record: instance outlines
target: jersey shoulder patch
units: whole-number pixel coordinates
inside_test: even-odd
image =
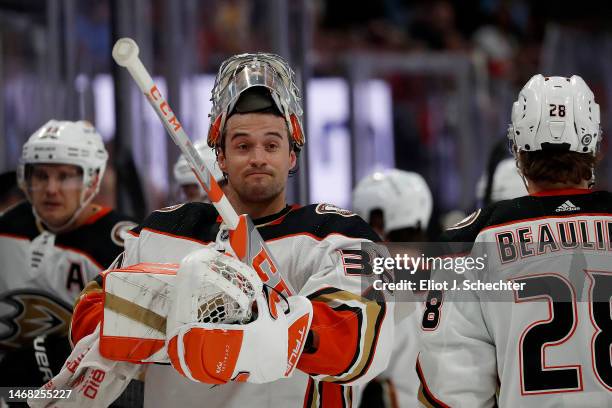
[[[482,210],[482,209],[479,208],[463,219],[446,230],[457,230],[468,226],[475,222]]]
[[[138,226],[136,222],[128,220],[123,220],[125,221],[120,221],[115,224],[112,228],[110,234],[112,242],[119,246],[124,247],[125,235],[127,233]]]
[[[357,215],[350,211],[336,206],[332,204],[324,203],[320,203],[315,208],[315,212],[322,215],[325,214],[336,214],[345,217],[351,217]]]
[[[496,203],[482,209],[478,209],[460,221],[443,232],[440,238],[440,242],[457,242],[470,243],[474,241],[480,231],[487,226],[492,215],[496,210]]]

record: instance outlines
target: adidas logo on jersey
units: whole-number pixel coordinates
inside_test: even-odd
[[[555,212],[561,212],[576,211],[580,210],[580,207],[575,206],[571,201],[568,200],[556,208]]]

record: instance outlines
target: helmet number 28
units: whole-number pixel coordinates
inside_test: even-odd
[[[549,104],[550,109],[549,113],[551,117],[554,116],[565,117],[565,111],[566,113],[565,105],[561,104],[557,105],[558,104]]]

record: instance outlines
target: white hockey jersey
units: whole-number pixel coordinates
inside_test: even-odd
[[[179,406],[184,407],[282,407],[328,407],[357,406],[358,394],[355,389],[381,372],[387,364],[391,350],[393,331],[393,304],[362,297],[364,289],[361,243],[377,240],[377,236],[363,220],[351,213],[326,204],[301,207],[287,207],[279,213],[253,221],[275,257],[284,277],[299,294],[309,297],[313,303],[313,323],[311,329],[319,340],[312,350],[307,346],[299,361],[293,377],[266,384],[230,383],[214,387],[205,384],[192,382],[178,374],[170,365],[148,365],[145,380],[145,407]],[[122,262],[123,266],[144,262],[177,263],[189,253],[204,246],[212,246],[218,250],[228,249],[228,232],[220,227],[220,220],[212,204],[191,203],[160,210],[151,214],[126,242],[126,248]],[[93,331],[100,319],[101,299],[99,289],[90,288],[76,307],[72,328],[73,342]]]
[[[447,272],[444,277],[457,281],[458,289],[431,293],[423,317],[424,327],[417,370],[422,383],[419,399],[424,406],[445,407],[515,407],[538,408],[567,407],[612,407],[612,324],[611,311],[612,281],[612,193],[586,190],[558,190],[501,202],[478,212],[447,232],[447,240],[466,243],[472,258],[485,257],[487,268],[482,272],[459,275]],[[492,285],[483,291],[475,287],[479,283]]]
[[[43,229],[36,221],[30,203],[24,202],[9,210],[0,217],[0,355],[31,343],[36,336],[47,334],[67,336],[74,302],[87,283],[108,266],[123,250],[122,232],[137,225],[108,208],[102,208],[78,229],[57,236]]]

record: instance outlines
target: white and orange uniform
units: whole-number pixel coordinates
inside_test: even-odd
[[[0,258],[2,263],[0,277],[0,354],[30,344],[35,337],[43,334],[56,335],[67,335],[74,302],[87,283],[112,263],[123,250],[122,233],[137,225],[109,208],[102,208],[93,215],[78,229],[57,235],[48,232],[35,220],[30,203],[23,202],[3,214],[0,218]]]
[[[475,284],[477,279],[485,283],[517,283],[523,286],[496,291],[448,290],[441,297],[439,292],[430,292],[422,324],[421,348],[417,368],[422,384],[419,401],[427,407],[514,407],[537,408],[569,407],[592,408],[612,407],[612,319],[611,315],[612,277],[612,195],[608,191],[574,190],[553,190],[497,203],[474,214],[447,232],[446,238],[465,247],[472,257],[487,256],[486,273],[464,275]]]
[[[257,407],[325,407],[357,406],[359,396],[354,388],[372,379],[386,367],[391,352],[393,331],[393,303],[369,299],[362,295],[365,288],[359,256],[362,242],[377,241],[377,236],[364,221],[354,214],[327,204],[304,206],[288,206],[279,213],[253,221],[272,252],[283,276],[299,295],[307,296],[313,304],[313,321],[310,336],[293,377],[265,384],[229,383],[212,388],[206,384],[193,382],[182,376],[169,365],[150,365],[147,369],[145,385],[145,406],[158,407],[176,406],[187,407],[242,407],[247,405]],[[120,265],[125,266],[145,262],[178,264],[189,252],[208,246],[222,251],[228,248],[228,237],[212,204],[189,203],[153,212],[126,242],[126,249]],[[92,332],[101,319],[103,295],[99,277],[85,292],[76,307],[72,327],[73,342]]]

